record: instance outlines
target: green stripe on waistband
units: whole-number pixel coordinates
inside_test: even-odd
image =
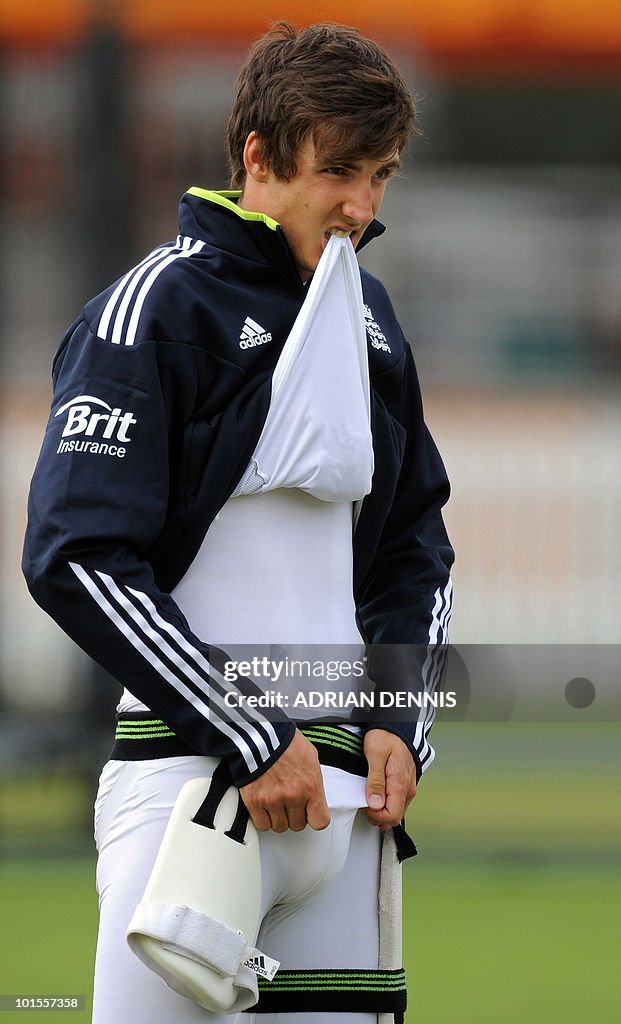
[[[125,721],[121,720],[117,723],[115,734],[115,739],[147,739],[167,737],[172,737],[176,735],[163,721],[155,719],[151,720],[145,720]]]
[[[271,981],[262,978],[258,979],[260,993],[282,991],[349,991],[353,990],[376,991],[393,991],[403,989],[406,983],[405,971],[402,969],[395,971],[372,970],[368,971],[357,970],[313,971],[279,971]]]
[[[303,726],[300,731],[312,742],[320,743],[341,748],[357,755],[362,755],[363,751],[363,741],[361,736],[352,733],[345,729],[338,727],[326,725],[312,725],[310,726]]]
[[[291,1013],[313,1012],[325,1014],[325,1020],[338,1019],[341,1013],[387,1014],[398,1024],[403,1024],[407,1001],[406,978],[404,968],[394,970],[375,969],[365,970],[348,969],[332,970],[280,970],[272,981],[258,977],[259,1001],[252,1009],[260,1022],[262,1014],[271,1013],[275,1015]]]

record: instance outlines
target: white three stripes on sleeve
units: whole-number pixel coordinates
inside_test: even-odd
[[[429,645],[422,671],[423,692],[433,693],[441,678],[446,658],[446,645],[448,638],[448,623],[452,609],[453,587],[450,579],[442,592],[439,587],[434,596],[434,604],[429,632]],[[427,737],[435,716],[435,706],[430,702],[425,711],[424,719],[417,722],[413,741],[414,747],[418,750],[422,767],[429,767],[435,756],[435,752],[428,742]]]
[[[103,311],[97,331],[98,337],[116,344],[131,346],[135,343],[139,320],[148,293],[159,275],[175,260],[193,256],[204,248],[205,243],[186,237],[178,236],[176,244],[158,248],[124,276],[114,290]]]
[[[176,628],[161,617],[148,595],[120,585],[111,577],[99,571],[88,570],[76,563],[69,563],[71,569],[87,591],[118,630],[150,664],[152,668],[201,714],[221,732],[234,742],[250,771],[269,758],[279,745],[278,737],[271,723],[265,721],[255,709],[247,709],[248,717],[254,718],[254,722],[248,721],[233,708],[226,707],[222,691],[235,692],[234,688]],[[143,614],[127,596],[132,595],[145,609],[147,615]],[[171,665],[166,664],[153,648],[154,644]],[[258,761],[250,746],[259,751],[260,756]]]

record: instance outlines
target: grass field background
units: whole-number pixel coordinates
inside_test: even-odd
[[[619,725],[501,725],[438,725],[435,736],[439,759],[421,785],[408,820],[420,854],[405,866],[405,957],[410,993],[406,1024],[515,1024],[519,1021],[612,1024],[621,1020],[621,984],[618,971],[621,895],[621,733]],[[0,994],[85,994],[89,1005],[97,910],[93,883],[94,858],[87,839],[86,807],[92,783],[61,775],[42,780],[16,778],[2,784],[0,814],[4,858],[0,878]],[[42,1021],[44,1012],[0,1012],[0,1024],[13,1020]],[[55,1011],[53,1021],[89,1021],[89,1008],[84,1013]]]

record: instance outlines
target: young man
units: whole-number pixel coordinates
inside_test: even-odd
[[[24,569],[34,597],[83,648],[124,684],[116,746],[101,779],[95,814],[101,918],[96,967],[94,1020],[96,1024],[233,1021],[175,993],[130,952],[124,934],[149,877],[174,802],[183,784],[225,763],[260,836],[262,882],[258,945],[282,965],[252,1013],[261,1022],[369,1024],[404,1012],[403,973],[384,958],[377,913],[381,839],[401,823],[421,773],[434,757],[427,736],[431,722],[380,722],[301,730],[285,711],[226,716],[228,697],[258,692],[252,680],[223,683],[221,648],[236,644],[442,644],[450,611],[452,555],[440,514],[449,492],[446,474],[425,425],[412,357],[382,284],[362,271],[363,302],[336,296],[353,323],[352,343],[326,329],[291,347],[308,302],[323,305],[310,290],[333,234],[349,237],[338,260],[383,232],[375,217],[413,129],[414,104],[402,77],[382,49],[350,28],[323,24],[300,30],[280,23],[255,45],[242,72],[228,129],[232,192],[190,191],[181,199],[179,239],[158,249],[86,307],[64,338],[54,364],[55,401],[31,491]]]

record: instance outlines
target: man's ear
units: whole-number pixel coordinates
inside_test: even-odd
[[[258,183],[266,182],[269,170],[263,154],[261,144],[256,132],[252,131],[248,136],[244,147],[243,158],[245,168],[248,176]]]

